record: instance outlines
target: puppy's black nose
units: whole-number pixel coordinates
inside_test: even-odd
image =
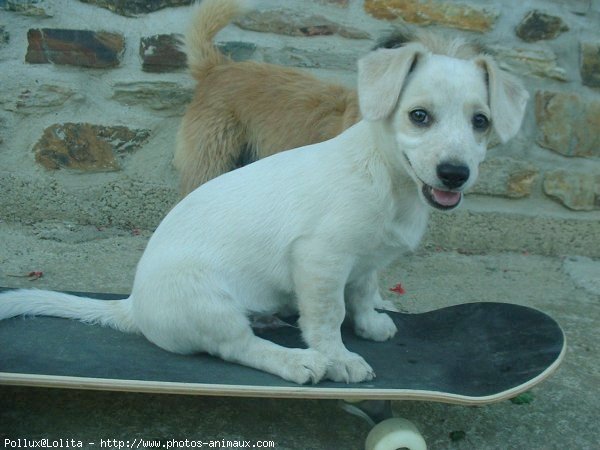
[[[460,187],[466,183],[470,175],[470,171],[468,166],[449,163],[442,163],[437,166],[437,175],[444,185],[450,189],[455,189]]]

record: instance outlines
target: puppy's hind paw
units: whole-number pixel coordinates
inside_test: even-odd
[[[400,312],[399,308],[391,301],[389,300],[385,300],[381,299],[378,301],[376,301],[374,307],[377,309],[394,312]]]
[[[373,311],[368,315],[358,317],[355,322],[355,333],[363,338],[375,341],[385,341],[392,338],[397,333],[397,327],[391,318],[386,314]]]

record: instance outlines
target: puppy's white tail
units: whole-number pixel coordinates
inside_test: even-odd
[[[198,79],[203,77],[205,70],[228,60],[214,45],[213,40],[217,33],[227,25],[236,17],[252,9],[253,5],[253,0],[203,0],[199,5],[195,4],[190,25],[184,37],[183,47],[187,57],[187,63],[193,76]]]
[[[21,315],[40,315],[76,319],[84,322],[111,327],[124,332],[139,332],[139,328],[134,322],[131,310],[132,301],[131,297],[121,300],[100,300],[72,295],[58,292],[32,289],[8,290],[0,294],[0,320]]]

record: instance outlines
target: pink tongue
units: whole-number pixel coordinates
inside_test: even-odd
[[[452,192],[439,190],[434,188],[433,187],[431,191],[433,197],[435,201],[441,205],[446,206],[453,206],[459,203],[461,197],[461,193],[457,192]]]

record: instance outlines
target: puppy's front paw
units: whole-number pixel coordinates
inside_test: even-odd
[[[358,336],[375,341],[384,341],[392,338],[398,330],[392,319],[386,314],[373,311],[368,314],[362,315],[355,318],[355,332]]]
[[[358,354],[350,352],[346,352],[343,356],[332,359],[328,367],[326,377],[331,380],[339,382],[354,383],[372,380],[375,376],[375,373],[368,363]]]
[[[300,384],[305,384],[309,383],[314,384],[318,383],[325,375],[327,371],[329,361],[324,355],[317,351],[310,349],[290,349],[290,355],[281,368],[282,372],[280,375],[285,379]]]

